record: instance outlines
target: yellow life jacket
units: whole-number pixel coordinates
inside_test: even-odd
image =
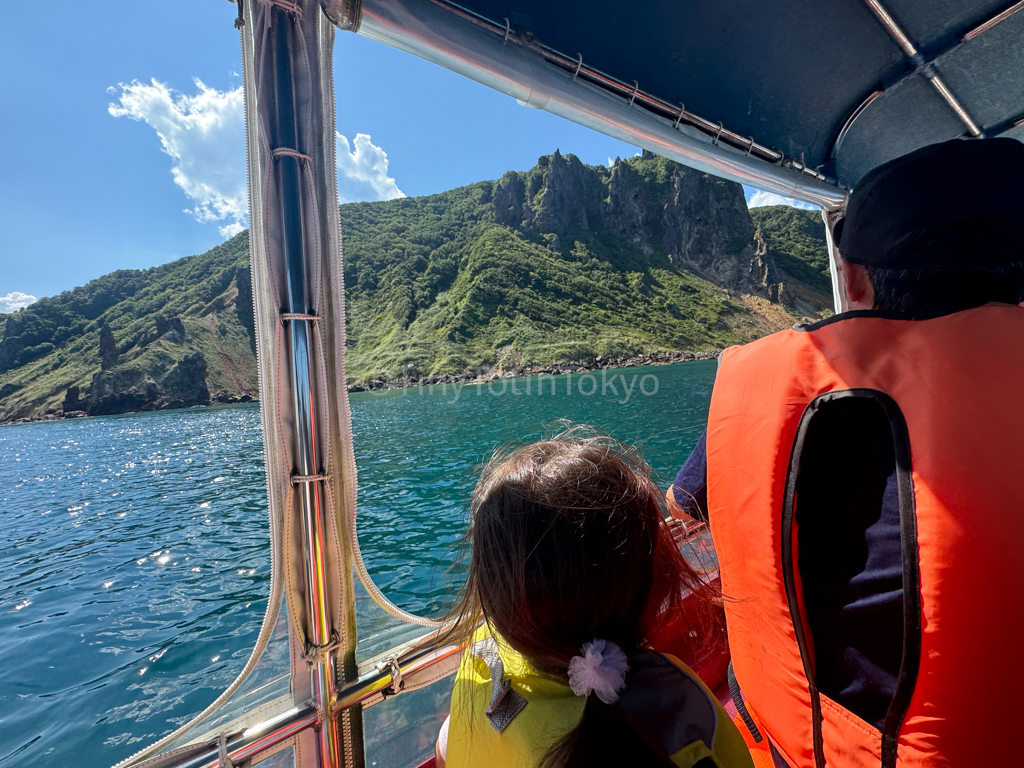
[[[574,695],[567,682],[538,672],[520,655],[483,626],[475,635],[460,664],[453,689],[446,759],[446,768],[536,768],[549,748],[578,725],[587,699]],[[739,732],[715,697],[687,666],[675,658],[650,651],[631,657],[628,684],[620,693],[620,705],[633,722],[643,725],[648,742],[659,746],[678,768],[690,768],[703,758],[708,758],[719,768],[753,768],[753,762]]]

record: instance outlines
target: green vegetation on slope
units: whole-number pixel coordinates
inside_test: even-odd
[[[45,298],[6,318],[0,352],[0,420],[30,416],[42,411],[58,409],[69,387],[90,388],[93,376],[100,371],[100,330],[105,325],[111,330],[119,359],[114,371],[124,380],[144,379],[156,369],[164,370],[197,351],[202,351],[206,362],[206,383],[211,396],[235,397],[256,392],[256,370],[250,347],[247,312],[251,317],[251,295],[242,293],[242,313],[237,312],[238,280],[248,281],[248,234],[243,233],[208,252],[147,270],[119,270],[56,297]]]
[[[429,197],[343,206],[349,343],[347,372],[354,381],[449,373],[502,364],[503,358],[526,366],[664,350],[699,351],[745,341],[792,322],[793,316],[756,317],[732,292],[770,291],[752,278],[754,228],[739,186],[703,175],[660,157],[637,157],[608,168],[583,166],[574,156],[554,154],[526,173],[510,172],[496,182],[484,182]],[[774,241],[780,253],[796,263],[805,257],[801,249],[790,255],[785,234]],[[802,297],[801,275],[794,266],[784,272]],[[825,305],[814,296],[810,302],[819,312]]]
[[[755,225],[760,228],[766,244],[777,265],[788,275],[830,297],[832,290],[827,251],[825,245],[824,223],[818,211],[797,209],[786,205],[752,208],[750,212]]]
[[[576,240],[567,254],[553,251],[506,228],[483,224],[464,247],[454,281],[445,267],[446,253],[413,256],[424,263],[416,272],[405,259],[384,269],[386,275],[402,274],[402,279],[380,280],[375,290],[360,291],[358,279],[350,291],[349,316],[350,350],[347,362],[349,373],[356,381],[375,376],[391,379],[412,366],[416,375],[463,371],[471,367],[499,364],[499,354],[510,355],[520,364],[538,364],[669,349],[698,350],[740,341],[745,336],[734,328],[742,310],[728,299],[725,292],[688,273],[645,265],[626,270]],[[363,243],[351,232],[345,244],[352,263],[362,266]]]
[[[536,365],[673,350],[699,351],[752,339],[793,322],[794,312],[823,311],[829,290],[821,224],[814,213],[781,207],[747,211],[741,188],[653,156],[635,157],[609,168],[585,166],[572,156],[554,153],[531,170],[426,197],[342,205],[348,340],[347,372],[352,382]],[[148,270],[121,270],[0,319],[0,421],[70,410],[105,413],[244,399],[257,395],[247,232],[209,251]],[[767,248],[757,250],[755,224]]]

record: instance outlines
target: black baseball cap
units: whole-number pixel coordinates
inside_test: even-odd
[[[834,226],[834,238],[841,255],[849,261],[871,267],[906,269],[990,267],[1024,261],[1024,143],[1008,138],[958,139],[925,147],[884,164],[866,174],[852,192],[845,217]]]

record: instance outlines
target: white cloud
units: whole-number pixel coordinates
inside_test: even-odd
[[[241,231],[247,224],[247,199],[245,161],[244,103],[242,87],[220,92],[196,79],[197,95],[178,94],[154,79],[149,84],[133,81],[108,90],[120,98],[107,107],[113,117],[126,117],[147,123],[157,132],[164,152],[172,158],[172,178],[195,205],[187,210],[200,222],[226,222],[218,228],[222,236],[229,237]]]
[[[235,221],[219,228],[219,231],[222,236],[226,238],[231,238],[243,231],[245,229],[245,225],[240,221]]]
[[[15,291],[4,296],[0,296],[0,313],[6,314],[14,312],[37,301],[37,297],[21,292]]]
[[[222,223],[218,230],[225,239],[241,232],[248,224],[248,199],[246,187],[244,114],[243,87],[219,92],[196,79],[197,94],[191,96],[174,92],[166,85],[155,80],[147,84],[136,80],[107,90],[119,100],[107,107],[111,115],[145,122],[157,132],[163,151],[172,158],[172,178],[195,205],[187,210],[197,221]],[[337,138],[338,189],[341,202],[394,199],[405,196],[390,176],[386,151],[372,143],[370,135],[358,133],[352,142],[338,132]]]
[[[780,195],[776,193],[760,190],[756,190],[747,202],[748,208],[753,208],[778,205],[786,205],[800,209],[811,210],[818,210],[817,206]]]
[[[369,135],[358,133],[352,143],[343,135],[336,132],[338,191],[340,202],[387,200],[405,197],[394,179],[388,175],[389,165],[386,152],[381,148],[373,144]]]

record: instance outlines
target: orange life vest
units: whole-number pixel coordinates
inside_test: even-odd
[[[845,768],[888,766],[1001,766],[1021,763],[1020,698],[1024,693],[1024,600],[1024,306],[990,305],[920,322],[888,318],[879,313],[850,312],[815,325],[783,332],[723,353],[710,408],[707,440],[709,514],[721,570],[733,669],[752,715],[790,765]],[[813,679],[814,661],[802,599],[793,513],[796,463],[808,422],[820,403],[847,396],[870,396],[884,409],[892,425],[900,484],[904,571],[904,655],[896,694],[883,733],[819,692]]]

